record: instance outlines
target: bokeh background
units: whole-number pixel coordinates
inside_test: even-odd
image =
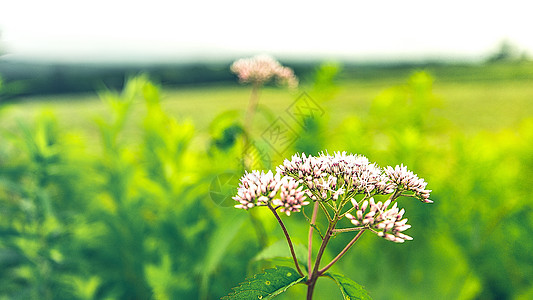
[[[291,265],[283,258],[266,257],[264,249],[288,255],[281,231],[268,211],[257,209],[246,212],[232,208],[233,195],[244,165],[259,169],[271,169],[296,152],[344,151],[363,154],[381,166],[404,164],[427,181],[435,203],[426,206],[409,199],[401,201],[412,228],[408,232],[415,240],[397,245],[369,234],[332,268],[363,285],[375,299],[533,299],[533,222],[531,193],[533,184],[533,23],[526,1],[487,2],[477,1],[383,1],[360,4],[338,1],[319,3],[275,1],[259,5],[243,1],[210,2],[62,1],[4,1],[0,4],[0,299],[219,299],[247,277],[275,264]],[[244,124],[252,86],[240,84],[229,68],[234,59],[268,53],[293,69],[301,82],[296,90],[270,83],[261,88],[253,124]],[[296,244],[306,244],[307,230],[304,213],[283,218]],[[315,292],[315,299],[342,299],[333,281],[320,279]],[[334,238],[326,253],[326,261],[335,256],[353,236],[347,233]],[[279,299],[302,299],[305,294],[305,285],[295,286]],[[284,144],[271,135],[272,124],[281,124]]]

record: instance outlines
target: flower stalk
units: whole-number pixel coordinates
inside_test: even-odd
[[[319,203],[315,202],[313,209],[312,217],[311,220],[309,228],[308,243],[308,271],[311,270],[312,264],[312,250],[313,232],[316,221]]]
[[[277,78],[278,82],[283,83],[287,83],[292,89],[298,85],[298,80],[291,69],[280,65],[276,60],[269,56],[261,55],[255,57],[246,59],[241,59],[234,62],[230,68],[232,72],[236,73],[241,83],[252,83],[252,89],[247,109],[245,114],[245,118],[243,126],[244,131],[243,138],[243,142],[242,161],[244,170],[250,170],[252,162],[246,158],[251,150],[251,139],[254,115],[258,107],[260,88],[272,78]],[[253,214],[249,214],[258,237],[258,241],[261,247],[265,247],[267,243],[264,226]]]
[[[319,270],[319,275],[321,275],[323,274],[334,264],[354,245],[357,240],[361,237],[365,230],[363,229],[358,232],[358,233],[346,246],[332,261],[323,268]]]
[[[233,199],[237,201],[236,208],[247,210],[257,206],[266,206],[271,210],[283,231],[286,239],[296,268],[301,277],[305,276],[298,262],[290,235],[278,213],[277,209],[289,216],[300,211],[302,207],[313,202],[313,213],[309,222],[307,280],[307,300],[312,299],[317,280],[346,254],[367,230],[391,242],[402,243],[413,238],[403,232],[411,227],[403,217],[405,210],[399,208],[397,199],[402,196],[413,197],[425,203],[432,203],[429,197],[431,190],[426,189],[426,182],[403,166],[380,168],[363,156],[350,155],[338,152],[333,155],[322,153],[318,156],[294,155],[290,160],[286,160],[276,169],[276,173],[260,171],[246,172],[241,179],[237,194]],[[354,231],[358,232],[350,241],[328,264],[321,268],[320,265],[332,236]],[[321,237],[322,241],[313,262],[313,235],[315,231],[322,232],[316,223],[319,210],[323,212],[328,222],[327,229]],[[337,226],[340,222],[351,223],[353,227]],[[389,196],[384,202],[374,199]]]
[[[295,266],[298,272],[302,277],[305,276],[300,267],[294,250],[293,244],[291,240],[290,236],[283,222],[279,216],[276,211],[271,205],[270,203],[267,205],[274,215],[283,231],[289,247]]]

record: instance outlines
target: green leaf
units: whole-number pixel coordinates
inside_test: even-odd
[[[345,300],[357,300],[355,299],[364,300],[369,300],[373,299],[369,296],[367,291],[363,287],[352,280],[340,274],[327,272],[323,275],[329,277],[335,281],[339,287],[342,293]]]
[[[306,278],[300,276],[296,270],[288,267],[279,266],[271,269],[266,269],[264,273],[257,274],[234,288],[232,293],[222,298],[224,300],[238,300],[261,299],[270,299],[286,291],[290,287],[304,280]]]
[[[277,258],[288,258],[292,262],[292,258],[289,247],[286,240],[280,240],[265,248],[253,258],[256,261],[263,260],[267,260]],[[307,247],[301,244],[295,244],[294,247],[296,256],[298,260],[302,267],[307,267],[307,254],[308,256]]]
[[[200,271],[201,273],[201,279],[200,292],[202,296],[208,295],[209,278],[215,269],[218,267],[230,245],[233,240],[238,233],[247,216],[247,215],[239,212],[229,213],[229,214],[225,220],[217,229],[212,236],[208,244],[208,248],[205,260],[203,266]],[[206,297],[201,297],[202,299]]]

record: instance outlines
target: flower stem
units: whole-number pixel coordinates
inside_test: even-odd
[[[390,201],[393,202],[400,196],[402,196],[402,190],[398,188],[399,189],[396,189],[394,193],[390,196],[388,200],[392,200]]]
[[[260,84],[256,83],[254,83],[252,89],[251,95],[249,101],[248,107],[246,112],[244,124],[245,134],[246,140],[248,135],[251,135],[251,131],[254,114],[258,105],[259,95]],[[247,140],[245,142],[249,142]],[[246,148],[247,143],[245,145]]]
[[[319,202],[315,201],[314,207],[313,210],[312,217],[309,229],[308,246],[308,273],[309,275],[312,267],[312,245],[313,231],[316,220]]]
[[[350,228],[346,228],[334,229],[333,232],[334,233],[349,232],[354,231],[358,231],[364,229],[364,227],[354,227]]]
[[[323,203],[319,200],[316,201],[319,203],[327,218],[330,223],[333,222],[333,221],[327,209]]]
[[[314,288],[316,283],[316,279],[313,281],[308,283],[307,295],[306,299],[308,300],[312,300],[312,296],[314,291]]]
[[[361,236],[365,230],[366,229],[363,229],[358,232],[358,233],[347,245],[331,262],[319,271],[319,275],[321,275],[325,272],[343,256],[349,249]]]
[[[312,300],[312,297],[316,281],[320,276],[318,268],[319,268],[320,262],[325,250],[327,244],[332,235],[332,232],[335,227],[338,220],[338,215],[339,214],[335,213],[334,219],[329,225],[324,237],[321,245],[318,252],[315,263],[312,273],[310,273],[308,281],[305,283],[308,285],[307,296],[306,300]]]
[[[355,208],[355,206],[352,206],[351,208],[346,211],[342,214],[341,214],[340,218],[344,218],[346,215],[347,214],[352,212]],[[366,195],[358,202],[361,203],[367,199],[367,198],[371,196],[368,195]],[[346,201],[344,204],[345,204],[348,202]]]
[[[289,246],[291,253],[293,259],[297,270],[299,274],[303,277],[305,276],[300,267],[295,253],[293,245],[287,230],[284,224],[274,208],[272,207],[270,203],[266,204],[273,213],[281,227],[283,231]]]
[[[247,153],[249,149],[250,140],[254,113],[255,113],[259,98],[259,94],[260,84],[254,83],[249,101],[248,107],[246,112],[244,124],[243,145],[243,149],[242,156],[243,166],[245,170],[251,170],[250,162],[246,158]],[[250,213],[250,217],[254,228],[257,235],[259,245],[262,248],[266,247],[267,243],[268,243],[265,229],[263,225],[253,213]]]

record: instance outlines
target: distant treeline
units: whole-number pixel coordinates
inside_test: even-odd
[[[87,92],[99,91],[104,88],[111,89],[122,89],[125,80],[129,77],[144,73],[148,74],[152,80],[166,86],[176,86],[206,84],[237,84],[237,78],[229,69],[231,62],[222,63],[154,64],[133,64],[57,63],[0,60],[0,77],[3,82],[3,87],[0,92],[4,99],[12,99],[22,96]],[[402,70],[412,69],[414,64],[392,65],[380,65],[342,64],[343,73],[351,78],[358,77],[363,79],[384,75],[382,68]],[[317,62],[300,62],[296,63],[284,62],[282,63],[292,68],[300,79],[304,81],[312,77],[316,69],[321,63]]]
[[[99,91],[105,88],[114,90],[118,90],[122,88],[126,79],[145,72],[154,81],[166,87],[205,84],[237,84],[237,77],[229,71],[230,62],[223,63],[151,64],[133,64],[59,63],[0,60],[0,97],[4,100],[8,99],[12,100],[23,96],[90,92]],[[414,71],[423,69],[443,80],[458,80],[524,79],[533,79],[533,65],[529,62],[523,61],[514,63],[494,64],[453,64],[441,62],[401,63],[341,63],[342,71],[340,75],[341,79],[368,81],[375,79],[394,78],[404,78]],[[294,63],[282,61],[282,63],[294,69],[297,76],[304,82],[311,79],[320,62],[300,62]]]
[[[88,92],[100,90],[104,87],[110,89],[122,89],[126,78],[143,73],[147,73],[155,81],[165,85],[187,85],[218,82],[222,83],[234,81],[234,77],[229,70],[229,64],[173,64],[166,65],[122,64],[104,64],[60,63],[5,61],[0,61],[0,76],[3,81],[3,89],[2,94],[7,98],[39,94],[54,94]]]

